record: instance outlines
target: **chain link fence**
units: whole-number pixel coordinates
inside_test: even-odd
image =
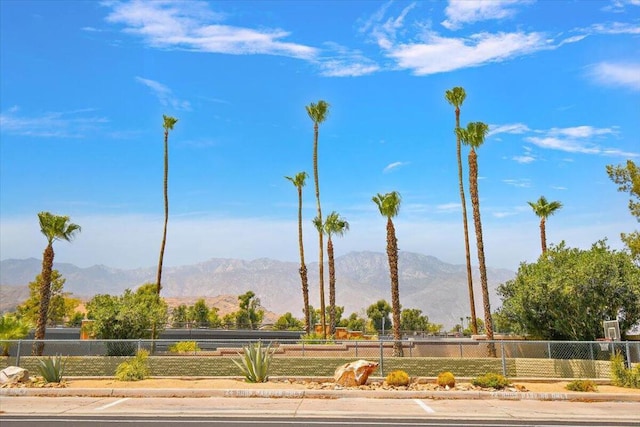
[[[270,375],[296,377],[302,376],[323,377],[332,376],[337,366],[359,359],[366,359],[380,363],[377,375],[384,376],[393,370],[400,369],[412,376],[433,377],[448,370],[458,377],[474,377],[490,372],[500,373],[510,378],[610,378],[610,359],[615,354],[620,352],[628,368],[640,363],[640,342],[598,341],[575,342],[555,341],[488,341],[464,339],[411,339],[402,341],[403,357],[393,357],[394,342],[386,340],[378,341],[359,340],[306,342],[298,340],[261,340],[265,344],[270,344],[273,354]],[[8,349],[9,356],[0,357],[0,367],[19,366],[37,373],[38,360],[46,356],[61,355],[67,358],[65,376],[113,376],[118,365],[143,349],[150,352],[149,363],[152,376],[184,376],[188,377],[235,376],[241,374],[231,359],[237,359],[245,346],[257,341],[254,339],[192,340],[192,350],[178,353],[172,346],[185,340],[26,340],[4,341],[0,344]],[[44,344],[42,356],[32,356],[33,350]]]

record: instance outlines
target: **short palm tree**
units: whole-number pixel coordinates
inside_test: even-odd
[[[164,252],[165,250],[168,219],[169,210],[168,193],[168,169],[169,165],[168,160],[168,141],[169,131],[172,130],[178,119],[163,114],[164,142],[164,178],[163,182],[164,202],[164,221],[163,234],[160,251],[158,266],[156,284],[158,297],[160,294]]]
[[[336,282],[335,273],[334,250],[332,238],[333,235],[342,236],[349,230],[349,223],[336,212],[332,211],[326,218],[324,225],[320,224],[317,217],[314,221],[316,228],[320,227],[327,236],[327,246],[329,277],[329,327],[331,335],[335,335],[336,321],[335,304],[336,306],[336,293],[335,284]]]
[[[317,217],[322,224],[322,215],[320,197],[318,169],[318,145],[319,125],[325,121],[329,113],[329,104],[320,99],[317,103],[312,103],[305,108],[314,125],[313,165],[314,173],[315,192],[317,205]],[[319,248],[319,280],[321,321],[323,337],[326,339],[325,295],[324,292],[324,249],[323,234],[321,230],[318,232]]]
[[[477,327],[473,285],[469,236],[466,203],[463,181],[463,171],[461,151],[461,141],[459,136],[456,132],[456,146],[458,169],[459,189],[461,201],[463,222],[466,262],[468,287],[470,306],[470,312],[472,321],[471,328],[473,334],[478,334]],[[460,107],[466,98],[466,93],[463,87],[455,87],[445,92],[445,97],[448,102],[455,107],[456,130],[460,127]]]
[[[381,215],[387,218],[387,245],[386,249],[387,253],[390,272],[391,286],[392,314],[394,341],[394,345],[393,356],[402,357],[403,353],[400,325],[401,321],[399,290],[398,257],[398,250],[397,241],[394,224],[392,219],[398,215],[401,202],[401,197],[398,192],[394,191],[383,195],[379,193],[371,199],[377,205]]]
[[[71,241],[82,228],[78,225],[70,222],[70,217],[55,215],[48,212],[40,212],[38,215],[41,231],[46,238],[48,243],[43,253],[40,289],[40,306],[38,312],[38,317],[34,339],[42,341],[45,337],[51,291],[51,284],[54,256],[53,242],[57,240]],[[41,355],[44,348],[44,343],[38,341],[34,346],[33,351],[34,355]]]
[[[469,166],[469,171],[470,191],[477,245],[477,249],[480,273],[481,284],[483,299],[486,336],[488,340],[493,340],[493,328],[490,305],[483,240],[478,191],[478,166],[476,149],[482,145],[488,131],[488,125],[481,122],[473,122],[468,124],[467,128],[457,128],[456,133],[460,138],[462,143],[470,146],[470,151],[468,156]],[[495,346],[491,344],[489,350],[491,356],[495,356]]]
[[[558,201],[548,202],[544,196],[542,196],[535,202],[527,202],[531,207],[536,215],[540,218],[540,232],[542,253],[544,254],[547,250],[546,237],[546,219],[553,214],[562,207],[562,203]]]
[[[309,305],[308,278],[307,269],[304,256],[303,234],[302,219],[302,189],[305,185],[308,174],[305,172],[299,172],[293,177],[285,176],[286,179],[293,183],[297,190],[298,196],[298,239],[300,259],[300,265],[299,272],[301,280],[303,297],[303,303],[304,325],[305,333],[308,334],[311,332]]]

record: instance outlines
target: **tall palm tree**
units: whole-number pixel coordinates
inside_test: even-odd
[[[484,309],[485,327],[486,335],[488,340],[493,340],[493,325],[492,321],[488,288],[482,230],[478,192],[478,166],[476,149],[482,145],[488,131],[488,125],[481,122],[473,122],[468,124],[467,128],[457,128],[456,132],[463,143],[471,148],[468,156],[469,168],[470,191],[477,245],[477,249],[479,266]],[[490,356],[495,357],[495,347],[492,342],[489,346]]]
[[[471,327],[473,334],[478,334],[476,317],[474,291],[473,286],[470,247],[466,203],[463,181],[463,171],[461,151],[461,144],[460,137],[456,134],[456,147],[458,168],[459,188],[462,210],[465,249],[470,310],[472,322]],[[460,107],[466,98],[466,93],[463,87],[455,87],[445,92],[445,97],[448,102],[455,107],[455,111],[456,129],[460,128]]]
[[[303,297],[304,328],[307,335],[311,332],[311,327],[310,323],[308,281],[307,269],[304,256],[303,236],[302,217],[302,188],[305,186],[308,175],[306,172],[299,172],[293,177],[285,176],[286,179],[293,183],[297,190],[298,194],[298,237],[300,260],[300,265],[299,272],[301,280]]]
[[[387,253],[390,272],[391,286],[392,314],[394,341],[394,345],[393,356],[402,357],[403,353],[400,325],[401,320],[400,313],[401,308],[399,296],[398,254],[397,240],[394,226],[392,218],[396,217],[399,211],[401,201],[401,197],[398,192],[394,191],[383,195],[379,193],[371,199],[377,205],[381,215],[387,218],[387,245],[386,249]]]
[[[336,212],[332,211],[326,218],[324,225],[320,224],[317,218],[313,219],[317,229],[318,227],[323,228],[324,233],[327,235],[327,246],[329,277],[329,327],[331,335],[335,335],[336,321],[335,304],[336,306],[335,274],[334,251],[332,237],[333,235],[342,236],[349,230],[349,223]]]
[[[322,225],[322,215],[320,197],[318,171],[318,143],[319,125],[325,121],[329,113],[329,104],[320,99],[317,103],[312,103],[306,106],[306,110],[314,125],[313,167],[314,173],[315,192],[317,205],[317,217]],[[319,248],[319,279],[320,301],[320,312],[323,337],[326,339],[325,295],[324,292],[324,252],[323,233],[320,229],[318,232]]]
[[[168,193],[168,141],[169,131],[172,130],[178,119],[163,114],[164,142],[164,178],[163,182],[164,198],[164,221],[163,234],[160,251],[157,274],[156,285],[157,295],[160,296],[163,260],[166,242],[167,227],[169,210]]]
[[[540,218],[540,232],[542,253],[544,254],[547,250],[546,237],[546,219],[553,214],[562,207],[562,203],[558,201],[548,202],[544,196],[542,196],[535,202],[527,202],[531,207],[536,215]]]
[[[48,212],[40,212],[38,215],[41,231],[46,238],[48,243],[43,253],[40,287],[40,303],[35,334],[34,338],[37,340],[43,340],[45,336],[51,292],[51,281],[54,257],[53,242],[57,240],[71,241],[82,228],[78,225],[70,222],[70,217],[55,215]],[[44,348],[44,343],[38,341],[33,348],[33,354],[40,356]]]

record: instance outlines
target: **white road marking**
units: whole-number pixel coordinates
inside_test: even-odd
[[[120,399],[105,405],[97,408],[95,410],[99,411],[102,410],[109,408],[129,400],[129,398],[124,398]]]
[[[418,404],[425,412],[430,413],[435,413],[435,411],[421,400],[417,399],[414,399],[414,402]]]

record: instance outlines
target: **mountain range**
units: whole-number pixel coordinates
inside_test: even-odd
[[[265,258],[249,260],[215,258],[198,264],[164,268],[162,295],[166,297],[214,297],[220,295],[240,295],[249,290],[253,291],[267,310],[282,314],[289,311],[296,317],[302,317],[302,295],[300,278],[298,273],[299,263],[279,261]],[[419,308],[433,322],[450,327],[469,315],[469,300],[465,266],[446,263],[432,256],[409,252],[401,252],[399,258],[399,274],[400,300],[403,308]],[[375,252],[351,252],[335,259],[336,275],[336,304],[345,307],[345,317],[354,312],[364,314],[367,307],[381,299],[391,301],[389,272],[386,254]],[[156,267],[125,270],[99,265],[83,268],[67,263],[57,263],[53,265],[66,280],[64,290],[85,299],[97,294],[120,294],[124,291],[155,280]],[[33,258],[19,260],[9,259],[0,261],[0,312],[11,311],[28,296],[27,284],[35,279],[41,268],[41,261]],[[492,312],[501,305],[496,291],[498,285],[516,276],[511,270],[487,268]],[[315,308],[319,308],[318,263],[308,263],[310,302]],[[482,319],[483,314],[479,275],[476,268],[474,275],[476,314]],[[328,274],[325,268],[325,300],[328,304]]]

